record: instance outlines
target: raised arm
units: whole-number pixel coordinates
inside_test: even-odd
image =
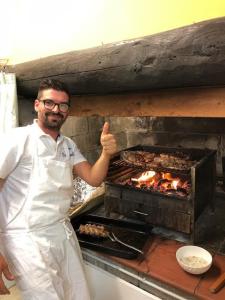
[[[105,177],[107,173],[110,159],[113,154],[116,153],[117,149],[117,144],[114,135],[112,135],[109,131],[109,124],[106,122],[103,127],[102,133],[100,139],[102,147],[102,152],[99,158],[93,166],[86,161],[84,162],[78,163],[78,164],[74,166],[74,172],[89,184],[93,186],[98,186],[101,184]]]

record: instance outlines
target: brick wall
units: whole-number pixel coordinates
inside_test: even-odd
[[[225,155],[225,118],[190,118],[148,117],[111,117],[106,119],[111,123],[111,128],[117,137],[119,148],[121,149],[139,144],[146,145],[156,145],[176,147],[210,149],[217,150],[217,171],[218,175],[222,175],[222,164],[221,157]]]
[[[87,159],[92,163],[99,157],[101,149],[100,142],[100,136],[101,132],[104,122],[104,117],[74,117],[70,116],[66,121],[62,128],[62,133],[67,136],[71,138],[77,145],[80,150]]]

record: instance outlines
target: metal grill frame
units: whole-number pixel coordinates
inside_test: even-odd
[[[173,153],[178,151],[190,155],[193,159],[197,161],[188,171],[180,170],[175,171],[167,168],[159,169],[152,169],[158,171],[167,171],[173,174],[190,177],[191,186],[191,194],[189,198],[181,197],[174,195],[169,195],[158,192],[154,192],[150,190],[143,190],[118,184],[112,183],[112,170],[115,178],[118,174],[115,164],[120,162],[120,152],[111,160],[106,181],[105,206],[106,213],[116,212],[131,218],[143,221],[154,226],[160,226],[183,233],[189,237],[190,241],[196,242],[196,221],[208,204],[214,210],[214,199],[216,176],[216,150],[200,149],[178,148],[155,146],[146,146],[138,145],[124,150],[135,151],[139,150],[157,153]],[[124,164],[130,170],[134,169],[136,173],[138,169],[130,164]]]

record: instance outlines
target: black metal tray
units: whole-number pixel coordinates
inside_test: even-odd
[[[112,219],[103,218],[91,215],[82,215],[82,216],[74,218],[71,221],[73,227],[77,234],[78,240],[81,247],[87,248],[93,250],[102,252],[111,255],[123,258],[130,259],[134,259],[138,257],[139,253],[136,251],[120,244],[121,243],[111,241],[108,237],[106,238],[101,238],[83,234],[79,234],[78,229],[81,224],[88,224],[86,223],[101,225],[105,226],[107,230],[111,231],[121,240],[126,243],[130,244],[138,249],[142,250],[149,236],[149,232],[147,233],[141,228],[138,227],[130,229],[129,227],[129,223],[113,221]]]

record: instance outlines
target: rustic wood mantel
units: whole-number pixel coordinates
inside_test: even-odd
[[[156,90],[144,92],[120,94],[104,95],[90,95],[72,96],[72,106],[70,112],[71,115],[82,117],[99,115],[100,116],[117,116],[121,117],[134,116],[140,116],[164,117],[168,116],[173,117],[216,117],[218,118],[225,117],[225,87],[208,87],[204,88],[188,88],[170,89]]]

